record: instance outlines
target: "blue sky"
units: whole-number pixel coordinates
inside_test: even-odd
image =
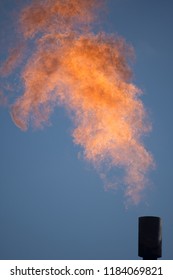
[[[125,38],[127,42],[133,45],[136,55],[134,67],[134,81],[144,92],[142,100],[149,113],[153,126],[153,131],[144,140],[146,146],[153,154],[156,164],[156,169],[149,174],[152,185],[145,193],[145,199],[137,206],[124,207],[124,199],[122,191],[105,191],[102,182],[92,166],[77,157],[81,149],[73,144],[71,134],[72,124],[63,108],[57,108],[51,118],[52,125],[41,130],[34,130],[30,128],[27,132],[23,132],[13,124],[8,108],[0,107],[0,132],[1,136],[0,155],[0,221],[1,225],[0,240],[0,259],[138,259],[137,252],[137,237],[138,217],[146,215],[160,216],[163,220],[163,259],[173,259],[173,193],[172,186],[173,178],[172,165],[173,151],[172,147],[173,139],[172,122],[173,118],[172,75],[173,60],[172,56],[173,42],[172,33],[173,17],[172,13],[173,7],[172,1],[154,0],[150,1],[142,0],[108,0],[109,11],[104,27],[107,32],[117,33]],[[0,26],[1,44],[1,59],[3,60],[7,46],[13,42],[8,35],[13,33],[12,22],[20,6],[18,1],[1,0],[0,6],[1,16]],[[16,77],[12,77],[13,85],[17,87]],[[9,16],[12,11],[13,17]]]

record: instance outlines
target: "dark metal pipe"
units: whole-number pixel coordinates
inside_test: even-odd
[[[142,257],[145,260],[156,260],[162,256],[162,222],[160,217],[146,216],[142,217],[139,217],[138,230],[138,256]]]

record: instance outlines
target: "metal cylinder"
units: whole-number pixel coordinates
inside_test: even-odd
[[[160,217],[146,216],[142,217],[139,217],[138,230],[138,256],[139,256],[146,260],[156,260],[156,259],[161,257],[162,255],[162,222]]]

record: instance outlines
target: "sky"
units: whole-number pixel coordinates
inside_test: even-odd
[[[173,195],[172,184],[173,178],[172,165],[173,151],[172,147],[173,139],[172,122],[173,118],[172,75],[172,56],[173,40],[172,36],[173,6],[172,1],[154,0],[150,1],[142,0],[109,0],[106,14],[103,18],[102,29],[108,33],[114,33],[125,38],[126,42],[134,47],[135,55],[133,67],[133,82],[144,94],[140,97],[145,107],[152,125],[152,130],[143,140],[145,147],[152,153],[155,163],[155,169],[149,172],[150,183],[145,189],[144,196],[137,205],[133,204],[126,205],[126,199],[121,188],[114,190],[107,190],[92,164],[84,160],[80,155],[82,150],[78,145],[74,144],[71,136],[73,125],[64,107],[57,106],[51,116],[51,125],[47,125],[40,129],[29,127],[27,131],[22,131],[12,120],[9,107],[1,95],[0,120],[0,131],[1,137],[0,144],[0,222],[1,226],[0,239],[0,259],[114,259],[138,259],[138,216],[158,216],[162,218],[163,226],[163,254],[162,259],[173,259],[173,206],[172,199]],[[31,1],[0,0],[0,27],[1,63],[6,58],[8,49],[16,42],[14,29],[19,10]],[[9,78],[1,77],[0,85],[6,84],[6,91],[4,96],[11,94],[11,99],[15,99],[13,92],[21,87],[18,71]],[[13,91],[8,88],[9,83],[13,87]],[[114,170],[116,176],[119,171]]]

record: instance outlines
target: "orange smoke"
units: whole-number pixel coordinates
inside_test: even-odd
[[[123,168],[124,174],[121,184],[126,186],[124,194],[135,203],[139,201],[146,182],[146,173],[153,164],[152,155],[145,149],[141,140],[141,136],[150,130],[150,126],[146,121],[146,113],[140,98],[140,91],[131,81],[131,71],[128,65],[128,61],[133,54],[132,48],[127,45],[123,39],[116,36],[103,33],[96,34],[91,30],[96,17],[97,12],[104,2],[99,0],[46,0],[44,1],[36,1],[21,11],[20,18],[21,29],[25,40],[33,39],[36,47],[21,73],[22,80],[24,84],[25,91],[12,107],[12,117],[14,121],[21,129],[26,130],[31,121],[38,128],[49,120],[50,115],[55,106],[60,105],[65,107],[74,121],[73,139],[75,143],[83,147],[84,157],[95,165],[104,181],[107,182],[107,173],[115,167]],[[113,185],[117,185],[116,180]]]
[[[11,49],[8,57],[4,64],[0,67],[0,75],[5,76],[9,75],[11,72],[16,66],[20,61],[22,59],[22,55],[24,47],[25,46],[19,45],[18,47]]]
[[[8,102],[7,98],[1,90],[0,92],[0,106],[6,106]]]

